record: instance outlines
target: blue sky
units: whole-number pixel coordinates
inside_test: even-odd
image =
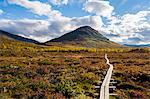
[[[148,9],[150,5],[150,0],[109,0],[111,5],[115,7],[114,11],[116,14],[117,15],[122,15],[128,13],[136,13],[141,10],[148,10]],[[23,7],[16,5],[9,4],[7,0],[0,0],[0,9],[1,9],[5,12],[4,14],[0,16],[0,18],[20,19],[21,18],[31,18],[36,19],[34,18],[43,19],[47,18],[42,16],[38,17],[34,15],[36,14],[34,14],[27,9]],[[88,15],[90,14],[82,10],[83,4],[83,3],[77,1],[81,1],[79,0],[70,0],[72,1],[67,4],[69,5],[52,5],[53,9],[55,9],[61,11],[61,12],[64,16],[73,17],[79,17]],[[52,4],[49,1],[51,0],[36,0],[44,3],[48,3]],[[35,0],[31,0],[29,1],[33,1]]]
[[[0,25],[0,29],[16,34],[43,42],[62,35],[63,34],[68,32],[81,26],[88,25],[96,29],[106,36],[111,40],[115,41],[122,44],[150,44],[150,39],[148,38],[150,29],[150,0],[0,0],[0,19],[1,23]],[[36,27],[30,27],[34,25]],[[25,27],[20,27],[22,25]]]

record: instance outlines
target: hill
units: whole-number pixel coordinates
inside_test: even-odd
[[[5,31],[0,30],[0,40],[4,42],[5,41],[19,41],[32,43],[39,44],[39,42],[28,38],[23,37],[13,34],[9,33]]]
[[[116,43],[111,41],[107,38],[105,37],[97,31],[89,26],[84,26],[82,27],[81,27],[71,32],[65,34],[58,38],[53,39],[45,43],[47,45],[70,45],[83,47],[96,48],[103,48],[107,47],[105,48],[110,47],[108,48],[114,47],[112,48],[117,47],[122,47],[122,46]]]
[[[107,52],[115,71],[112,78],[116,80],[116,89],[115,93],[118,95],[114,98],[121,99],[149,99],[150,95],[148,90],[150,89],[149,83],[150,81],[149,70],[150,72],[149,64],[150,60],[149,59],[149,48],[106,48],[98,49],[94,48],[70,47],[46,46],[23,42],[19,41],[1,33],[0,36],[0,43],[3,42],[0,46],[0,71],[1,77],[0,75],[1,80],[0,85],[1,85],[0,90],[0,99],[45,99],[70,99],[74,98],[81,99],[93,99],[98,98],[97,93],[99,93],[95,87],[95,86],[100,85],[100,81],[103,81],[104,76],[107,69],[108,68],[105,62],[104,55]],[[109,41],[107,38],[103,38],[104,40]]]
[[[146,44],[136,45],[132,45],[124,44],[125,46],[132,47],[150,47],[150,44]]]

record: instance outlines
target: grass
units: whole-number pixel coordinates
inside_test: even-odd
[[[54,97],[59,99],[72,98],[76,97],[77,98],[95,98],[96,91],[94,87],[105,75],[104,72],[108,68],[105,63],[104,54],[107,53],[111,63],[114,65],[114,74],[113,78],[117,79],[117,88],[116,93],[119,95],[113,98],[126,99],[133,98],[146,99],[150,98],[150,94],[148,91],[150,88],[150,76],[149,70],[150,72],[149,64],[150,60],[149,53],[150,49],[148,48],[141,49],[125,48],[108,48],[100,49],[90,48],[86,48],[70,46],[61,47],[57,46],[46,46],[30,44],[21,42],[17,42],[13,41],[11,42],[5,41],[0,47],[0,75],[1,79],[0,86],[0,98],[4,99],[7,98],[54,98]],[[6,88],[6,92],[3,91],[4,87]]]

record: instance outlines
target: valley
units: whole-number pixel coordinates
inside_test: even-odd
[[[69,98],[90,99],[94,99],[100,97],[95,94],[100,92],[94,88],[96,85],[100,85],[100,81],[104,81],[103,80],[109,67],[106,65],[105,54],[107,53],[110,62],[113,66],[113,74],[112,78],[116,80],[116,90],[114,91],[117,95],[110,98],[123,99],[137,99],[135,98],[144,99],[150,99],[150,71],[149,65],[150,63],[150,48],[139,48],[123,47],[117,44],[118,48],[110,43],[106,44],[103,44],[107,46],[100,46],[103,40],[99,39],[99,47],[95,48],[92,46],[84,47],[86,46],[77,46],[74,41],[74,44],[68,44],[62,42],[58,45],[59,42],[53,42],[49,44],[29,43],[21,40],[20,38],[19,40],[7,35],[1,34],[0,37],[0,76],[1,80],[0,85],[0,99],[23,99],[21,98],[29,99],[37,98],[44,99],[64,99]],[[110,41],[105,38],[106,42],[110,42]],[[88,42],[81,38],[85,41],[82,42]]]
[[[0,82],[1,89],[1,93],[0,98],[34,98],[36,97],[61,99],[69,97],[87,98],[96,98],[95,93],[96,93],[95,86],[97,84],[103,79],[108,68],[105,63],[104,54],[106,53],[109,55],[110,63],[114,65],[114,74],[113,78],[117,80],[117,86],[116,84],[117,89],[115,93],[119,94],[115,97],[121,99],[135,98],[139,97],[144,99],[148,99],[150,96],[149,91],[150,87],[149,86],[150,78],[149,73],[150,69],[149,67],[150,57],[148,56],[149,52],[149,48],[141,49],[123,48],[105,49],[100,49],[80,48],[74,47],[64,48],[60,47],[52,46],[51,47],[39,46],[32,44],[28,44],[20,42],[13,42],[9,43],[3,43],[3,46],[1,46],[0,54],[0,58],[1,84]],[[3,91],[3,88],[6,88],[6,92]]]
[[[150,99],[150,0],[0,0],[0,99]]]

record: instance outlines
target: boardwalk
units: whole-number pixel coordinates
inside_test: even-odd
[[[109,85],[111,78],[113,69],[113,65],[109,63],[109,59],[107,58],[107,54],[105,54],[106,64],[109,65],[109,68],[106,75],[104,80],[101,86],[100,93],[100,98],[98,99],[109,99],[110,94],[109,91]]]

